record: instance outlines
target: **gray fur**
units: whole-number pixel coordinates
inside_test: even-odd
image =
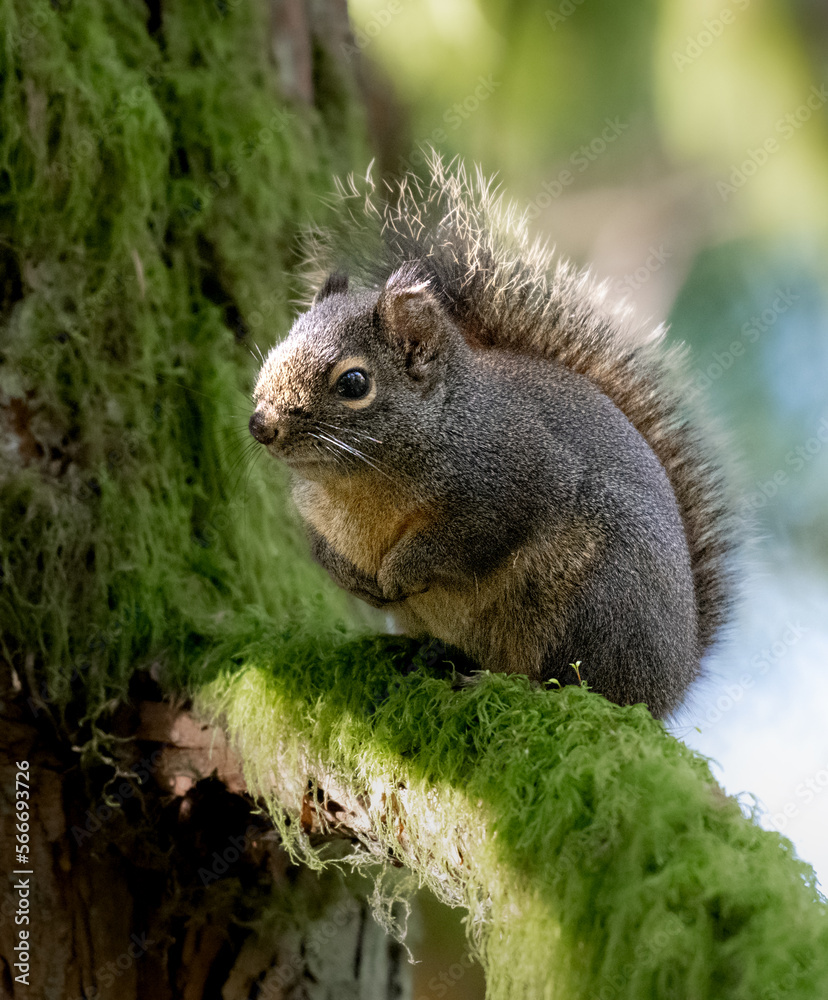
[[[574,683],[574,661],[590,686],[619,703],[646,702],[657,716],[678,706],[725,612],[727,532],[718,474],[706,456],[697,431],[682,417],[659,336],[634,332],[625,316],[604,310],[599,289],[564,265],[552,269],[547,252],[527,242],[522,225],[480,177],[471,184],[460,167],[451,172],[435,159],[428,191],[407,180],[393,203],[382,205],[354,189],[340,191],[344,229],[317,239],[317,257],[334,272],[283,343],[270,352],[257,382],[251,432],[295,470],[294,496],[309,528],[313,552],[339,585],[377,606],[387,606],[410,634],[429,634],[460,648],[484,667]],[[337,371],[356,357],[373,388],[364,400],[346,399],[336,387]],[[384,232],[380,244],[370,236],[378,227]]]

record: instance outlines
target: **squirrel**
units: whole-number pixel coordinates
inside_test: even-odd
[[[636,331],[625,311],[604,306],[605,288],[527,237],[524,220],[489,179],[433,155],[425,183],[409,175],[381,198],[369,173],[366,186],[337,184],[339,228],[316,234],[313,262],[317,292],[284,339],[266,357],[255,385],[249,432],[292,471],[292,496],[308,531],[312,554],[338,585],[372,605],[388,609],[404,633],[435,638],[463,652],[483,670],[523,673],[540,682],[583,683],[620,705],[644,702],[655,717],[665,717],[680,705],[728,611],[730,534],[723,479],[698,428],[684,413],[673,351],[662,348],[663,329]]]

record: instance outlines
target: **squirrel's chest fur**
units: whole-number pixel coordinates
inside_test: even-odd
[[[375,576],[385,555],[407,532],[419,530],[429,522],[429,515],[424,509],[403,498],[394,484],[378,483],[375,477],[354,476],[323,482],[301,480],[294,485],[293,494],[299,512],[326,540],[330,546],[364,572]]]

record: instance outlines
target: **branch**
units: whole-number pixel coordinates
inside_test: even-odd
[[[361,640],[295,638],[255,642],[240,655],[216,648],[212,660],[235,663],[201,688],[194,712],[144,706],[140,735],[165,743],[164,779],[171,790],[213,773],[266,804],[286,848],[316,866],[324,864],[318,840],[343,836],[363,844],[370,856],[404,865],[448,903],[466,908],[472,943],[486,970],[488,995],[499,1000],[533,996],[662,996],[665,981],[695,1000],[752,995],[822,997],[828,984],[828,915],[811,868],[797,860],[789,843],[776,833],[762,830],[716,784],[705,761],[668,734],[641,705],[623,709],[584,689],[545,690],[513,676],[487,675],[460,690],[426,667],[409,670],[413,642],[383,637]]]
[[[304,835],[315,840],[330,838],[358,840],[371,854],[387,859],[389,855],[380,832],[396,828],[393,861],[412,867],[419,862],[407,830],[406,788],[375,781],[371,788],[344,781],[320,759],[311,764],[312,755],[308,747],[302,774],[273,774],[272,786],[256,791],[271,800],[278,794],[281,807],[299,826]],[[190,709],[166,702],[145,701],[139,705],[139,724],[134,736],[138,741],[158,744],[162,750],[155,774],[159,785],[176,797],[183,797],[202,779],[216,777],[233,794],[252,794],[244,777],[241,756],[230,746],[225,729],[202,720]],[[459,863],[463,863],[459,836],[454,852]],[[430,874],[436,878],[439,874],[436,869]]]

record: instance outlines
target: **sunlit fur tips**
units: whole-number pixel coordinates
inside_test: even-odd
[[[342,282],[332,276],[348,271],[351,287],[381,289],[401,267],[425,283],[473,348],[496,348],[549,358],[590,379],[618,406],[649,444],[666,470],[678,502],[691,556],[700,621],[700,644],[706,648],[726,615],[729,602],[729,552],[736,533],[718,467],[705,436],[686,413],[679,351],[663,348],[663,328],[636,325],[628,307],[607,301],[608,288],[554,255],[546,243],[530,238],[526,212],[505,198],[498,186],[479,169],[468,169],[459,159],[448,162],[432,152],[424,181],[410,173],[394,184],[378,185],[371,173],[339,183],[330,201],[334,220],[329,228],[309,234],[307,276],[319,295],[332,295]]]

